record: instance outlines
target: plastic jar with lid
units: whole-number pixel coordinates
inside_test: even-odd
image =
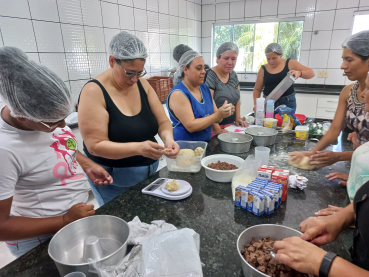
[[[295,130],[296,134],[296,139],[302,140],[306,140],[308,136],[309,127],[307,126],[296,126]]]

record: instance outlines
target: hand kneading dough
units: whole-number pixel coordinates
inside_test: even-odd
[[[201,156],[204,150],[202,147],[198,147],[194,150],[195,156]]]
[[[289,160],[289,164],[294,167],[306,170],[312,170],[316,167],[315,166],[310,164],[309,159],[309,157],[305,156],[299,162],[293,161],[292,161],[290,156]]]
[[[177,191],[179,189],[179,185],[178,183],[174,178],[173,181],[167,183],[166,185],[166,189],[169,191]]]

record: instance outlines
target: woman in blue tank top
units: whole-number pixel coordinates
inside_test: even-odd
[[[211,125],[221,121],[225,118],[230,116],[234,111],[234,106],[226,101],[221,108],[217,109],[207,85],[203,83],[205,75],[205,64],[201,54],[193,50],[184,53],[179,61],[179,65],[176,73],[182,81],[172,89],[167,98],[167,106],[173,126],[173,135],[175,140],[200,141],[206,141],[210,139],[211,135]]]

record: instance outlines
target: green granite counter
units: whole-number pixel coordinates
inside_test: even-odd
[[[166,167],[139,184],[133,189],[119,196],[96,211],[97,214],[107,214],[117,216],[129,221],[137,216],[144,222],[150,223],[152,220],[161,219],[173,224],[179,228],[186,227],[191,228],[200,234],[201,242],[200,258],[205,265],[203,269],[204,276],[243,276],[240,262],[236,249],[236,241],[239,235],[244,229],[257,224],[279,224],[298,229],[299,223],[318,210],[324,208],[329,204],[340,206],[344,206],[350,203],[345,188],[340,187],[337,182],[328,182],[324,176],[330,172],[337,171],[349,173],[349,162],[340,162],[332,166],[312,171],[299,170],[288,166],[288,152],[298,150],[311,149],[315,142],[297,143],[291,135],[279,135],[275,145],[271,147],[271,155],[269,165],[291,170],[291,174],[298,174],[306,176],[309,180],[306,190],[289,189],[288,198],[278,209],[275,213],[269,216],[265,215],[258,217],[240,208],[234,206],[230,183],[217,183],[207,179],[203,169],[196,174],[169,172]],[[48,243],[47,241],[0,270],[0,276],[58,276],[57,270],[47,251]],[[193,194],[186,199],[179,201],[170,201],[142,194],[141,189],[160,177],[182,179],[188,181],[193,187]],[[345,230],[335,242],[323,248],[339,253],[341,257],[349,259],[348,249],[352,242],[352,230]],[[350,150],[350,145],[346,142],[347,134],[343,134],[338,141],[338,145],[329,147],[334,151],[345,151]],[[217,137],[210,141],[206,155],[220,153]],[[245,158],[254,152],[253,146],[249,152],[238,156]]]

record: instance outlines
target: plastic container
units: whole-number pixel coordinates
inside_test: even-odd
[[[302,140],[306,140],[308,137],[309,127],[307,126],[296,126],[295,130],[296,132],[296,139]]]
[[[307,117],[305,115],[301,114],[295,114],[296,118],[298,118],[301,124],[305,124],[304,123]],[[275,114],[277,115],[275,117],[278,121],[277,125],[280,126],[282,126],[283,120],[279,114]]]
[[[331,123],[327,122],[323,123],[323,135],[325,135],[330,128],[331,127]]]
[[[234,175],[238,170],[240,170],[244,161],[242,158],[236,156],[223,154],[215,154],[217,155],[212,155],[208,156],[203,159],[202,158],[201,164],[205,169],[205,173],[208,178],[216,182],[231,182]],[[230,164],[233,164],[238,167],[238,169],[230,170],[218,170],[209,168],[208,165],[212,163],[217,163],[218,161],[222,162],[226,162]]]
[[[264,125],[264,127],[276,129],[278,120],[273,118],[265,118],[264,121],[263,127]]]
[[[274,102],[275,104],[274,100],[271,99],[267,101],[266,112],[265,118],[274,118]]]
[[[72,272],[68,274],[63,277],[86,277],[86,275],[82,272]]]
[[[204,156],[206,151],[207,143],[202,141],[177,141],[177,143],[180,147],[180,149],[190,149],[194,150],[198,147],[202,147],[204,150],[201,156],[179,156],[175,159],[171,159],[167,157],[166,156],[167,166],[169,171],[180,172],[188,172],[195,173],[200,171],[201,169],[201,161]]]
[[[262,163],[262,165],[268,165],[269,158],[270,152],[270,148],[262,146],[259,146],[255,147],[255,158],[257,159],[261,159]]]
[[[263,123],[265,116],[265,109],[264,111],[265,105],[265,98],[261,97],[259,98],[257,98],[257,103],[255,117],[255,124],[261,126],[263,125]]]

